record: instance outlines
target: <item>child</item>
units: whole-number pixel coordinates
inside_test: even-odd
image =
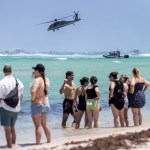
[[[128,115],[128,103],[129,105],[127,96],[128,90],[129,78],[125,75],[121,75],[120,77],[120,81],[124,84],[125,91],[124,89],[124,97],[125,95],[124,100],[125,101],[124,108],[124,120],[127,128],[129,126]]]

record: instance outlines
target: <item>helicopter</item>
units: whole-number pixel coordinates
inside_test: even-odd
[[[57,28],[58,31],[60,27],[61,28],[65,26],[67,26],[72,24],[75,25],[73,24],[81,20],[78,16],[79,11],[77,12],[74,11],[74,15],[67,16],[59,19],[55,19],[52,21],[45,22],[38,24],[37,25],[49,23],[54,22],[48,27],[47,31],[53,30],[54,32]],[[61,20],[69,17],[73,16],[74,19],[69,21]],[[60,20],[62,21],[59,21]]]

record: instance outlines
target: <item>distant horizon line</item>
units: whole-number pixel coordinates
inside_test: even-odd
[[[83,51],[75,50],[77,51],[73,51],[69,50],[71,51],[63,50],[55,50],[57,51],[53,50],[29,50],[18,48],[14,48],[16,49],[6,50],[0,50],[0,53],[8,53],[19,52],[23,52],[27,53],[31,52],[42,53],[84,53],[84,54],[88,53],[86,54],[91,53],[107,53],[112,51],[116,51],[119,50],[121,52],[127,52],[125,53],[129,52],[133,52],[137,50],[140,52],[144,52],[144,53],[148,51],[142,51],[138,49],[135,49],[127,51],[121,50],[117,48],[116,50],[112,50],[108,51],[105,50],[101,51],[89,51],[87,50]]]

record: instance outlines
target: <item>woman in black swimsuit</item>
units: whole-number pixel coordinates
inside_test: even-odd
[[[124,97],[121,102],[116,104],[116,102],[114,98],[116,86],[116,84],[118,72],[111,72],[109,76],[110,83],[109,90],[109,104],[111,108],[114,119],[114,127],[118,127],[119,125],[119,120],[122,128],[123,126],[124,128]]]
[[[84,77],[80,80],[81,86],[76,89],[75,96],[75,101],[78,107],[78,112],[76,113],[77,119],[75,129],[76,127],[76,129],[80,127],[80,125],[81,119],[85,111],[85,124],[84,128],[85,127],[88,125],[88,121],[86,111],[86,96],[85,92],[86,94],[86,89],[89,82],[89,78],[85,77]],[[77,100],[77,96],[78,98],[78,103]]]

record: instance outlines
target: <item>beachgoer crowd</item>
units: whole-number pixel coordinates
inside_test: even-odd
[[[102,109],[100,102],[101,97],[100,94],[100,89],[98,85],[98,78],[95,76],[89,77],[83,77],[80,81],[80,86],[76,88],[74,81],[73,83],[74,76],[74,72],[70,71],[66,71],[66,77],[64,80],[62,85],[59,90],[60,94],[64,94],[64,100],[62,105],[63,109],[62,124],[62,128],[66,128],[66,124],[70,113],[73,117],[73,125],[75,122],[75,129],[81,128],[80,127],[81,120],[84,114],[85,118],[85,122],[84,127],[89,129],[95,127],[93,128],[98,128],[98,121],[100,112]],[[111,72],[108,77],[110,81],[108,98],[109,96],[108,104],[111,109],[114,121],[114,127],[119,127],[119,121],[121,127],[129,126],[128,111],[130,107],[133,114],[133,122],[135,126],[142,125],[142,114],[141,110],[145,104],[145,92],[148,88],[150,86],[150,82],[145,79],[140,75],[140,71],[137,67],[132,70],[133,76],[134,77],[130,78],[125,75],[121,75],[118,80],[118,72]],[[16,136],[15,125],[20,109],[21,104],[23,97],[24,86],[22,82],[14,77],[12,73],[12,67],[9,65],[5,65],[3,68],[3,72],[5,76],[0,82],[0,117],[1,125],[4,126],[5,135],[8,148],[12,148],[12,145],[16,143]],[[42,131],[42,127],[43,129],[47,140],[47,144],[51,142],[51,131],[49,126],[47,122],[47,115],[50,108],[48,94],[50,83],[49,79],[45,75],[45,68],[43,64],[37,64],[36,66],[31,68],[34,70],[33,74],[34,80],[30,88],[31,102],[31,114],[32,118],[35,128],[35,136],[37,145],[41,143]],[[16,106],[12,105],[14,100],[18,100]],[[9,96],[12,101],[11,102],[6,99]],[[17,99],[15,92],[17,88]]]

